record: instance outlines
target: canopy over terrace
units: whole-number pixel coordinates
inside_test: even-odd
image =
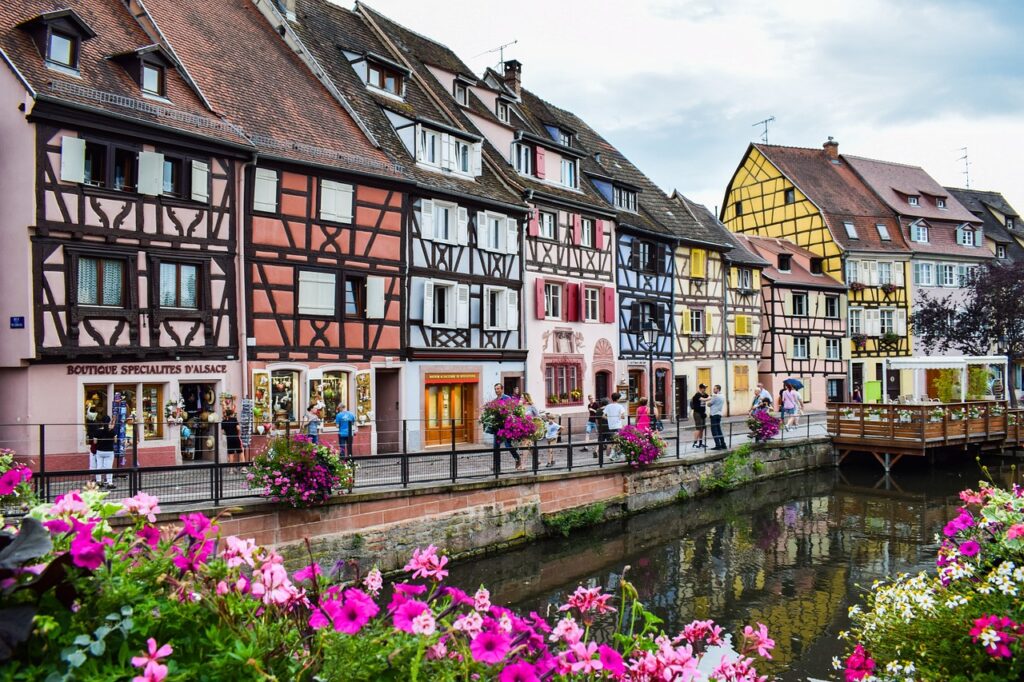
[[[966,400],[967,377],[968,367],[972,365],[1000,365],[1004,370],[1003,376],[1008,377],[1007,357],[1003,356],[937,356],[933,357],[886,358],[883,365],[883,387],[888,385],[888,371],[905,369],[916,370],[939,369],[957,369],[961,372],[960,389],[962,402]],[[1007,398],[1008,383],[1005,379],[1002,383],[1004,394],[1001,398]],[[915,374],[915,388],[918,384],[919,374]]]

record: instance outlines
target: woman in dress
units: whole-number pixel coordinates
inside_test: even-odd
[[[227,410],[221,424],[222,429],[225,436],[229,463],[240,463],[242,460],[242,444],[240,438],[240,426],[237,418],[233,410]]]
[[[638,406],[636,412],[636,427],[641,430],[648,431],[650,430],[651,424],[650,412],[648,406],[648,399],[644,397],[639,399]]]

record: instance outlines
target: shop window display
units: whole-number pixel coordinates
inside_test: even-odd
[[[338,410],[338,404],[349,402],[349,395],[348,372],[328,371],[323,373],[322,379],[316,380],[311,380],[308,404],[312,406],[323,403],[321,418],[325,424],[333,423]]]
[[[216,447],[216,431],[213,427],[217,420],[215,386],[209,383],[184,383],[180,385],[181,399],[186,416],[180,432],[182,457],[186,459],[213,459]]]
[[[282,429],[285,423],[297,421],[296,404],[297,389],[299,384],[298,377],[298,372],[291,370],[277,370],[272,373],[271,380],[271,408],[273,412],[273,423]]]
[[[142,398],[139,406],[143,427],[143,437],[147,440],[163,438],[164,429],[163,418],[163,386],[158,384],[144,384],[142,388]]]

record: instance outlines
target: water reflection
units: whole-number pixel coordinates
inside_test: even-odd
[[[579,583],[617,591],[623,566],[630,565],[630,576],[645,603],[674,631],[694,619],[713,618],[729,631],[756,620],[767,624],[776,642],[774,661],[762,670],[785,680],[831,677],[831,658],[842,651],[835,634],[848,626],[847,609],[874,580],[897,572],[921,570],[931,564],[936,547],[934,537],[959,505],[958,490],[976,485],[980,475],[973,461],[958,468],[928,466],[913,461],[886,478],[874,468],[846,468],[761,483],[732,493],[657,510],[565,539],[542,541],[521,549],[456,565],[451,572],[451,581],[467,588],[486,583],[495,601],[542,613],[552,611]],[[993,461],[989,468],[998,479],[1009,482],[1010,470]]]

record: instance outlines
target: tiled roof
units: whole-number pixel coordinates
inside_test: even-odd
[[[712,212],[703,205],[694,203],[678,192],[674,192],[671,200],[683,207],[700,223],[705,231],[716,236],[713,242],[733,247],[726,256],[728,260],[734,263],[759,267],[768,265],[767,261],[740,241],[735,234],[731,233]]]
[[[956,223],[924,220],[928,227],[928,242],[916,242],[910,241],[910,227],[917,219],[902,216],[900,220],[902,230],[914,252],[931,255],[944,255],[969,258],[991,258],[993,254],[985,248],[968,247],[958,244],[956,240]]]
[[[806,196],[822,211],[835,241],[845,249],[892,252],[906,252],[910,249],[902,236],[894,212],[885,206],[841,157],[834,164],[828,157],[825,150],[762,144],[752,144],[755,148],[777,167]],[[853,222],[858,235],[858,239],[850,239],[844,227],[844,222]],[[882,240],[876,228],[877,223],[887,227],[892,240]]]
[[[450,111],[464,130],[477,130],[473,123],[426,65],[430,65],[471,78],[480,86],[484,87],[472,72],[449,48],[404,27],[362,3],[357,3],[357,9],[362,12],[388,36],[435,95],[448,103]],[[597,211],[609,212],[608,204],[587,182],[581,182],[579,190],[568,189],[554,183],[519,174],[514,170],[501,152],[485,141],[484,146],[484,156],[502,172],[506,180],[523,190],[531,190],[541,199],[545,198],[590,207]],[[538,129],[531,126],[527,130],[537,136],[550,137],[542,127]]]
[[[753,251],[761,255],[769,264],[763,271],[763,276],[783,284],[804,286],[823,289],[846,290],[846,286],[825,274],[813,275],[803,264],[816,257],[815,254],[787,240],[772,239],[747,235],[736,235],[738,240]],[[779,254],[789,254],[791,258],[790,271],[786,272],[777,269]]]
[[[258,145],[262,154],[379,175],[398,176],[392,160],[372,144],[343,106],[337,102],[285,43],[252,2],[212,2],[208,0],[147,0],[147,6],[171,44],[217,110],[242,128]]]
[[[858,174],[890,208],[902,216],[959,222],[976,221],[975,217],[965,208],[922,168],[914,166],[847,155],[842,156],[851,165]],[[912,206],[899,194],[920,196],[919,206]],[[946,209],[939,209],[935,203],[936,196],[945,199]]]
[[[483,164],[482,175],[474,180],[461,177],[451,173],[434,172],[417,166],[386,115],[385,110],[410,118],[419,118],[435,121],[449,127],[460,128],[460,122],[438,107],[413,77],[405,79],[404,102],[368,89],[342,52],[371,53],[395,60],[395,56],[366,23],[361,15],[324,0],[297,0],[295,11],[297,20],[290,25],[374,135],[385,151],[401,165],[406,175],[426,187],[521,206],[524,212],[527,208],[519,196],[504,183],[487,164]]]
[[[1024,260],[1024,250],[1015,237],[1024,238],[1024,226],[1021,225],[1020,216],[999,192],[957,188],[945,188],[962,204],[982,222],[985,235],[1000,243],[1007,245],[1008,256],[1015,261]],[[1014,226],[1012,230],[1008,230],[1001,220],[997,219],[990,208],[1014,219]]]
[[[50,99],[120,116],[146,124],[154,124],[191,134],[239,145],[250,145],[239,131],[210,111],[176,68],[168,68],[165,75],[166,101],[144,98],[139,85],[118,62],[108,57],[132,52],[153,43],[122,2],[115,0],[20,0],[0,3],[0,47],[40,99]],[[95,32],[95,36],[79,44],[79,76],[48,66],[28,32],[16,27],[42,14],[65,9],[71,9]]]

